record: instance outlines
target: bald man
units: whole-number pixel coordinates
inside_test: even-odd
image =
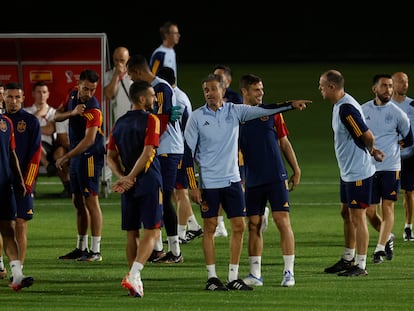
[[[131,105],[128,96],[128,90],[133,81],[130,78],[127,73],[126,64],[130,57],[129,51],[126,47],[120,46],[115,49],[113,53],[113,68],[104,73],[104,87],[103,91],[106,98],[110,100],[111,113],[111,125],[121,116],[131,109]]]

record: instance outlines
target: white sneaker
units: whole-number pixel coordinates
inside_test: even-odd
[[[215,232],[214,237],[227,237],[228,235],[226,228],[222,225],[217,225]]]
[[[243,280],[245,283],[246,284],[250,286],[263,286],[263,281],[262,277],[260,277],[258,278],[251,274],[248,274]]]
[[[264,232],[268,227],[268,221],[270,210],[266,205],[262,221],[261,230],[261,232]]]
[[[141,279],[138,279],[134,280],[131,278],[129,272],[123,279],[121,283],[121,285],[129,291],[129,294],[130,296],[140,298],[144,296],[143,285]]]
[[[292,271],[284,271],[283,278],[282,283],[281,281],[281,286],[286,287],[293,287],[295,285],[295,281],[294,276],[291,272]]]

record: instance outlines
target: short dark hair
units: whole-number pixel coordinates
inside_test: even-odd
[[[133,69],[137,68],[137,67],[142,69],[149,70],[149,65],[147,60],[145,57],[145,56],[138,54],[134,54],[128,60],[126,65],[128,69]]]
[[[250,85],[260,83],[258,82],[262,82],[262,78],[259,77],[259,76],[252,74],[245,74],[247,75],[243,75],[240,80],[240,89],[244,88],[247,89]]]
[[[226,75],[232,77],[232,71],[230,67],[226,65],[222,64],[216,64],[213,68],[213,72],[218,69],[223,70]]]
[[[372,82],[373,82],[372,85],[376,85],[381,78],[392,79],[392,75],[390,74],[378,74],[374,75]]]
[[[99,78],[99,74],[95,71],[94,70],[86,69],[87,70],[83,70],[80,74],[80,78],[79,79],[80,81],[84,81],[86,80],[90,82],[94,83],[98,82]]]
[[[15,89],[22,90],[23,90],[23,89],[20,83],[16,82],[10,82],[5,85],[5,90]]]
[[[161,67],[158,71],[157,76],[165,80],[171,85],[175,84],[176,80],[174,72],[172,68],[168,67]]]
[[[134,103],[138,102],[139,97],[146,94],[145,93],[149,90],[148,89],[152,87],[151,84],[146,81],[138,81],[132,83],[129,89],[129,94],[130,100]]]
[[[37,88],[35,87],[42,86],[48,86],[46,82],[44,81],[38,81],[34,83],[33,86],[33,90]]]

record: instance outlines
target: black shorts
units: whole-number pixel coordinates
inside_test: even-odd
[[[53,145],[51,145],[48,143],[44,141],[42,141],[42,147],[46,152],[47,156],[47,160],[50,162],[54,163],[53,153],[55,149]]]

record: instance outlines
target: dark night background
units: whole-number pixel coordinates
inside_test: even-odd
[[[111,6],[103,2],[92,1],[82,2],[73,2],[49,1],[35,1],[25,4],[19,2],[3,4],[0,33],[106,33],[111,53],[117,45],[126,45],[132,54],[138,53],[149,57],[151,53],[161,42],[159,28],[163,22],[169,20],[177,22],[181,33],[180,43],[176,47],[178,63],[235,62],[259,63],[263,62],[330,61],[378,61],[383,62],[410,61],[414,58],[410,47],[414,29],[410,10],[403,5],[390,3],[380,6],[379,2],[364,3],[364,11],[356,4],[335,1],[323,3],[274,2],[266,1],[264,5],[261,1],[243,3],[239,2],[211,1],[185,1],[186,5],[174,1],[158,2],[126,1],[130,3],[121,7],[124,2],[113,1]]]

